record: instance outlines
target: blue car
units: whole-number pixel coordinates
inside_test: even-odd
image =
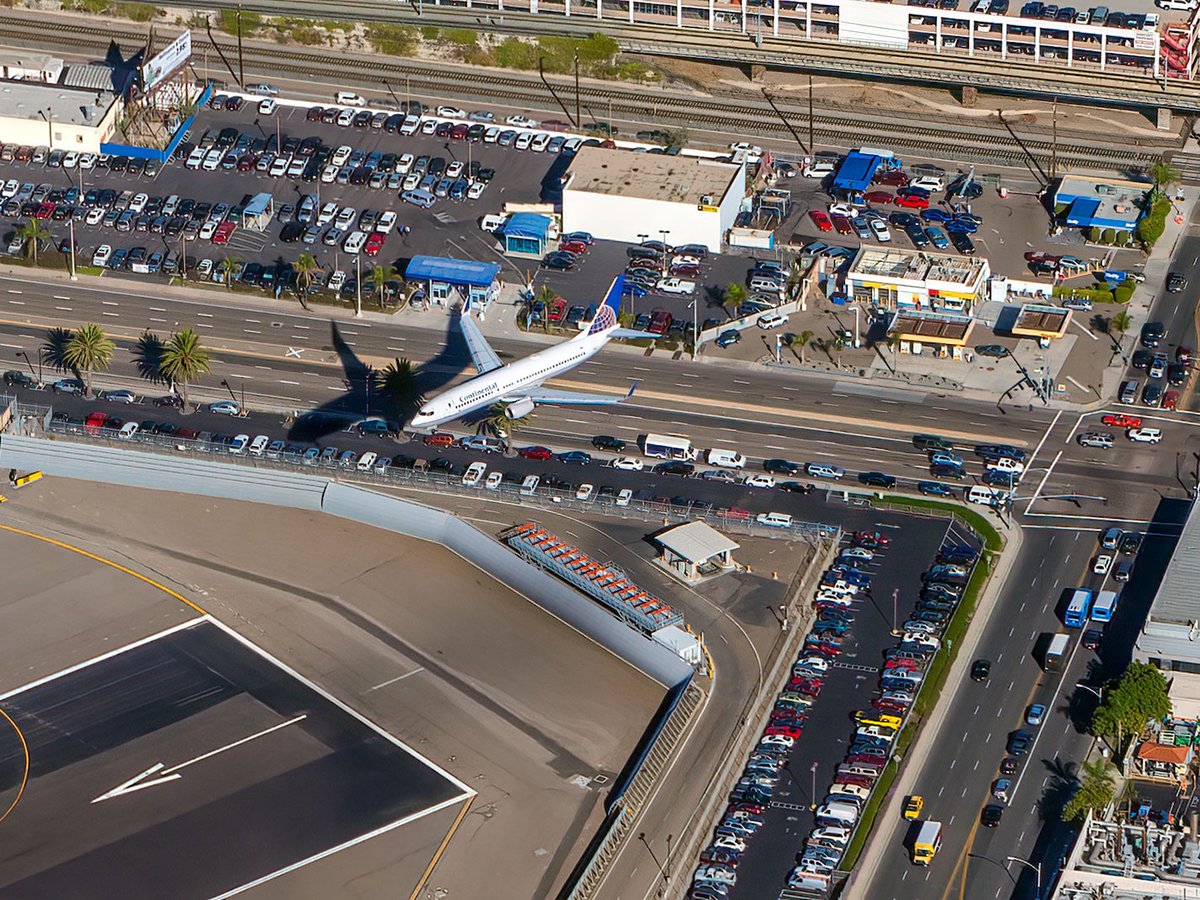
[[[623,284],[623,293],[631,296],[637,300],[647,295],[647,290],[640,285],[627,279]]]
[[[1031,705],[1028,709],[1025,720],[1026,724],[1030,726],[1037,727],[1041,725],[1046,711],[1045,705],[1036,703]]]
[[[928,222],[934,222],[945,223],[950,221],[954,218],[951,214],[936,208],[929,208],[921,211],[920,215],[922,219]]]
[[[929,240],[937,249],[942,250],[949,248],[949,241],[942,229],[935,226],[930,226],[925,228],[925,233]]]
[[[972,221],[960,219],[955,219],[945,223],[945,227],[948,232],[964,234],[973,234],[978,230],[978,226]]]
[[[925,481],[920,481],[917,485],[918,490],[922,495],[932,496],[951,497],[956,495],[956,490],[954,487],[937,482]]]
[[[560,240],[564,243],[578,242],[589,246],[593,244],[594,240],[593,235],[587,232],[579,231],[565,234]]]

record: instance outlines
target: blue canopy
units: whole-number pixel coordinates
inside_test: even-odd
[[[503,232],[506,237],[514,237],[541,240],[545,240],[550,230],[551,220],[549,216],[535,213],[522,212],[513,214],[503,228]]]
[[[438,282],[448,284],[478,287],[487,287],[495,281],[500,269],[500,264],[421,255],[413,257],[406,268],[405,277],[409,280]]]

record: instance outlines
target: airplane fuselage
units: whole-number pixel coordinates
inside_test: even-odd
[[[523,390],[530,390],[586,361],[607,343],[608,336],[604,333],[577,337],[541,351],[492,371],[478,375],[460,385],[445,392],[425,403],[411,421],[411,427],[419,429],[436,427],[507,399],[519,399]]]

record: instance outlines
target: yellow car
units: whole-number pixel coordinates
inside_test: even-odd
[[[922,796],[918,795],[911,795],[906,800],[903,809],[903,817],[907,820],[914,820],[920,817],[923,810],[924,800]]]

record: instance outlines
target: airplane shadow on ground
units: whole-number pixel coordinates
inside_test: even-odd
[[[391,396],[380,390],[381,372],[363,362],[343,337],[337,321],[330,321],[332,350],[337,354],[343,369],[345,392],[297,417],[287,434],[290,441],[313,442],[329,434],[345,430],[350,425],[367,416],[382,416],[400,428],[409,421],[427,396],[443,389],[470,364],[471,360],[467,345],[459,327],[460,312],[456,310],[451,313],[444,345],[434,357],[423,362],[413,361],[415,375],[413,388],[407,396]]]

